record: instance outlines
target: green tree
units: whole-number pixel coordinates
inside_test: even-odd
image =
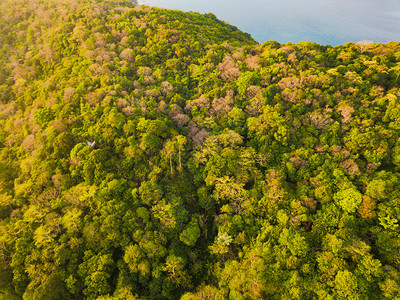
[[[341,190],[334,195],[334,200],[341,206],[343,210],[349,213],[354,213],[360,205],[362,202],[362,194],[355,188],[347,188],[349,189]]]
[[[192,218],[190,222],[186,227],[180,234],[179,239],[188,246],[194,246],[196,243],[201,234],[201,231],[196,218]]]

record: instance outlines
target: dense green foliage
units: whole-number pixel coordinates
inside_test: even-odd
[[[400,108],[400,44],[351,43],[333,48],[307,42],[282,45],[271,41],[258,46],[249,36],[218,20],[211,14],[204,15],[137,6],[126,0],[0,0],[0,299],[178,299],[399,299],[400,295]]]

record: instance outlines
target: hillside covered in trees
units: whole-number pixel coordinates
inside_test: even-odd
[[[400,43],[385,44],[351,43],[335,47],[304,42],[297,44],[257,43],[248,35],[208,14],[204,15],[140,6],[126,0],[0,0],[0,299],[399,299],[400,293]]]

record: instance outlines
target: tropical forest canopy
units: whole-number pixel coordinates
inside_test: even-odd
[[[248,35],[208,14],[204,15],[140,6],[125,0],[0,0],[0,299],[292,299],[398,299],[400,295],[400,77],[400,44],[350,43],[335,47],[303,42],[297,44],[257,43]]]

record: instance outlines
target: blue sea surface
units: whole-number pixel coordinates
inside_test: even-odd
[[[400,0],[394,0],[279,0],[248,0],[244,1],[232,0],[138,0],[139,4],[204,13],[213,13],[220,19],[229,23],[248,33],[260,43],[270,40],[275,40],[281,43],[305,41],[315,42],[326,45],[335,45],[366,40],[376,42],[400,41]]]

